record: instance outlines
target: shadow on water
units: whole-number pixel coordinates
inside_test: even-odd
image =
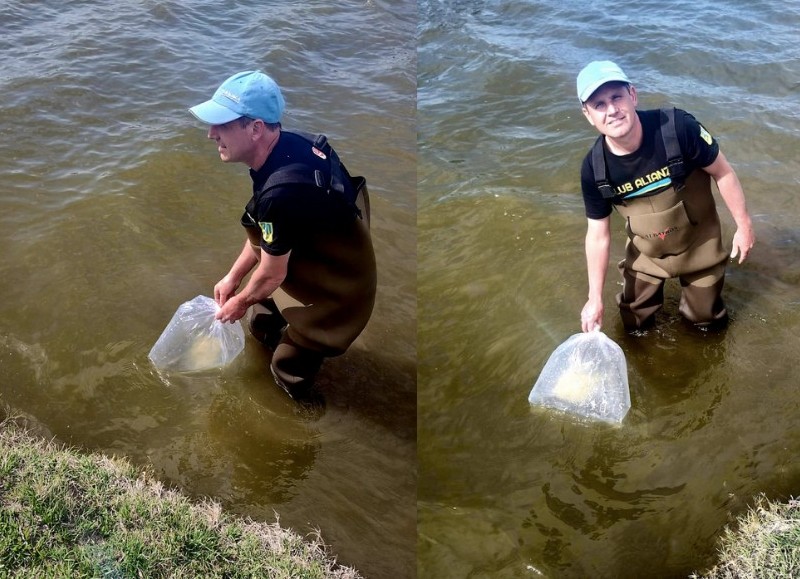
[[[394,354],[376,345],[377,338],[369,328],[343,355],[326,359],[316,377],[312,395],[308,400],[292,401],[275,383],[268,369],[272,352],[248,337],[246,352],[247,361],[239,371],[246,395],[267,405],[288,406],[297,417],[311,421],[321,420],[328,413],[346,412],[389,433],[401,440],[413,443],[416,439],[416,360],[400,354]]]
[[[197,497],[211,496],[227,505],[283,504],[295,496],[297,487],[313,467],[321,446],[314,414],[305,412],[290,400],[285,400],[275,392],[253,388],[228,372],[222,374],[210,372],[203,375],[172,375],[166,378],[167,395],[177,413],[180,403],[189,405],[179,418],[183,425],[167,419],[149,427],[141,442],[148,453],[139,460],[146,460],[162,479]],[[132,434],[119,432],[119,440],[126,440],[125,454],[136,452],[128,444]]]
[[[318,390],[326,403],[350,409],[364,420],[368,420],[393,433],[401,439],[413,442],[416,438],[416,365],[412,360],[382,352],[369,352],[356,348],[344,356],[326,361],[318,381]]]
[[[726,360],[728,328],[712,331],[702,331],[685,322],[677,313],[679,297],[677,288],[672,295],[668,287],[664,307],[655,328],[636,334],[623,333],[617,338],[626,355],[632,400],[636,400],[627,419],[629,424],[648,423],[652,426],[662,420],[667,423],[661,426],[675,436],[680,436],[684,431],[701,428],[710,422],[726,391],[725,379],[720,379],[720,371]],[[670,430],[670,423],[677,431]]]

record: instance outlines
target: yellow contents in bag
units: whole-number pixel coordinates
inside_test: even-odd
[[[232,324],[222,323],[214,318],[219,308],[212,298],[201,295],[180,305],[175,313],[150,351],[148,357],[157,369],[165,371],[190,372],[224,367],[240,354],[244,347],[244,332],[240,320]]]
[[[564,372],[558,380],[552,391],[552,394],[563,400],[574,403],[580,403],[586,400],[592,392],[594,388],[594,381],[591,375],[579,369],[571,368]]]
[[[186,354],[186,367],[191,368],[207,368],[216,366],[221,363],[223,356],[222,343],[212,335],[201,335],[195,338],[190,348]]]
[[[631,403],[625,356],[620,346],[600,331],[573,334],[553,351],[535,382],[528,397],[529,403],[571,413],[582,417],[620,424],[631,407]]]

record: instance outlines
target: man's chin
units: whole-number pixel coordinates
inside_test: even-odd
[[[622,139],[630,133],[630,127],[624,126],[617,126],[611,128],[605,133],[607,137],[614,139]]]

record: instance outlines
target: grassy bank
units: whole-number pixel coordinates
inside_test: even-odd
[[[738,518],[735,526],[726,529],[720,541],[719,556],[720,563],[704,575],[691,575],[692,579],[783,579],[800,577],[800,501],[791,500],[786,503],[771,502],[761,495],[748,512]]]
[[[337,565],[327,552],[319,536],[303,537],[274,523],[265,524],[226,515],[216,503],[193,503],[180,493],[164,488],[160,483],[123,460],[79,453],[33,436],[13,420],[5,419],[0,422],[0,577],[127,577],[326,578],[360,578],[355,570]]]
[[[195,503],[122,460],[77,452],[32,435],[15,420],[5,419],[0,407],[0,577],[84,577],[129,578],[143,577],[308,578],[361,579],[358,571],[335,564],[318,535],[303,537],[277,523],[268,524],[226,515],[215,502]],[[800,501],[772,502],[762,496],[721,535],[717,566],[703,573],[690,575],[692,579],[739,579],[800,578]]]

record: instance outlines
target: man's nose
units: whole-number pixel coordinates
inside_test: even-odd
[[[210,139],[216,139],[218,134],[218,129],[217,125],[210,125],[207,136]]]

